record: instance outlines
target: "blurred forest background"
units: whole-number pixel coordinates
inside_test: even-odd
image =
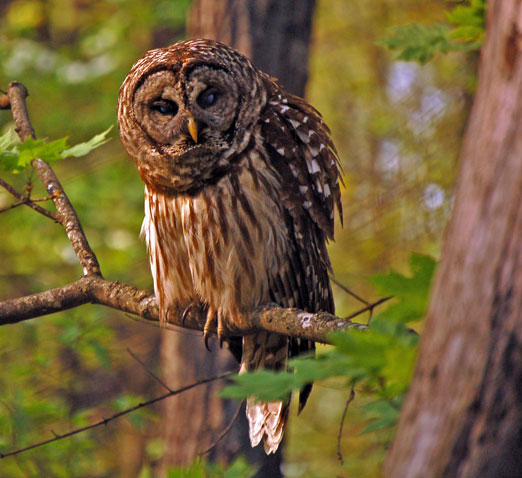
[[[391,268],[404,272],[411,251],[438,256],[443,230],[450,211],[460,144],[476,81],[476,54],[454,53],[437,56],[426,65],[401,61],[379,43],[391,27],[410,23],[433,24],[446,22],[445,11],[460,2],[371,0],[348,2],[344,0],[318,0],[313,27],[307,99],[322,113],[331,129],[344,169],[344,229],[337,228],[336,242],[329,247],[336,278],[370,301],[375,295],[369,278]],[[68,136],[70,145],[85,140],[115,124],[118,89],[134,61],[148,49],[165,46],[184,38],[190,0],[146,2],[139,0],[4,0],[0,5],[0,90],[13,80],[22,81],[29,89],[28,108],[38,136],[52,139]],[[159,385],[129,356],[128,348],[154,370],[159,371],[159,328],[129,320],[124,314],[97,306],[85,306],[63,313],[2,328],[0,338],[0,452],[22,447],[86,424],[160,393]],[[74,206],[107,279],[118,280],[151,290],[152,284],[145,247],[138,234],[143,216],[143,184],[120,143],[115,127],[109,143],[85,158],[62,161],[54,167]],[[163,454],[161,404],[102,427],[0,462],[1,477],[153,477]],[[284,453],[284,472],[287,477],[336,476],[342,469],[348,476],[377,477],[392,430],[361,434],[366,422],[362,411],[364,399],[356,399],[349,409],[343,436],[344,468],[336,458],[337,434],[347,392],[336,380],[316,384],[307,409],[298,417],[292,416]],[[63,229],[25,207],[0,214],[0,299],[16,297],[45,290],[77,279],[81,272]],[[338,316],[344,316],[359,307],[356,301],[335,287]],[[28,172],[4,178],[21,189],[27,182]],[[9,112],[0,113],[0,133],[13,127]],[[12,198],[0,190],[0,209],[12,203]],[[46,195],[35,179],[34,198]]]

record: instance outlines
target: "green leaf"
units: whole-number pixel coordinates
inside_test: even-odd
[[[281,372],[275,373],[264,370],[260,370],[256,372],[238,375],[233,378],[235,385],[230,385],[226,387],[221,391],[220,395],[225,398],[230,398],[242,400],[248,397],[254,397],[260,401],[268,401],[277,399],[288,400],[288,394],[300,384],[296,379],[295,375]]]
[[[18,147],[19,159],[19,165],[25,167],[35,158],[39,158],[46,162],[52,162],[61,159],[61,153],[66,147],[67,138],[63,138],[46,143],[46,140],[36,140],[30,137],[23,144]]]
[[[188,467],[174,467],[169,469],[167,473],[167,478],[207,478],[205,464],[202,462],[197,462]]]
[[[73,157],[81,157],[86,155],[95,149],[108,142],[110,138],[107,138],[108,133],[112,130],[113,126],[112,124],[111,126],[101,133],[95,136],[90,140],[86,142],[78,144],[64,151],[62,151],[61,156],[62,158]]]
[[[395,303],[379,314],[377,317],[385,318],[389,320],[406,323],[418,320],[424,317],[426,311],[428,298],[431,284],[436,264],[433,258],[419,254],[412,254],[410,260],[410,266],[412,273],[412,277],[407,277],[399,273],[392,271],[386,274],[379,275],[375,276],[372,280],[379,294],[386,295],[392,295],[396,299]]]
[[[0,164],[4,170],[14,173],[19,173],[28,166],[33,159],[39,158],[48,163],[69,157],[79,157],[84,156],[108,141],[107,135],[111,131],[112,125],[107,130],[95,136],[89,141],[68,148],[66,137],[55,140],[49,142],[45,139],[36,140],[32,138],[28,138],[22,145],[14,141],[11,132],[9,132],[0,137]]]
[[[441,25],[426,26],[418,24],[412,24],[396,27],[391,29],[389,35],[378,43],[386,47],[391,50],[398,50],[397,59],[409,61],[416,61],[423,64],[430,60],[438,52],[446,53],[454,49],[448,37],[450,30],[447,26]]]
[[[400,407],[394,406],[392,401],[387,400],[379,400],[368,405],[363,409],[366,414],[376,419],[364,428],[361,433],[364,434],[388,428],[394,426],[397,422],[400,411]]]
[[[456,26],[452,28],[445,25],[433,25],[429,26],[417,24],[401,26],[391,29],[389,35],[383,39],[379,43],[389,49],[398,51],[397,59],[410,61],[416,61],[423,64],[432,59],[437,52],[446,53],[453,51],[466,51],[480,49],[485,33],[485,13],[486,9],[485,0],[472,0],[468,5],[460,5],[446,13],[447,20]]]

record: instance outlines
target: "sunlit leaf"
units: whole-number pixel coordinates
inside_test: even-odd
[[[86,155],[95,149],[101,146],[107,142],[111,138],[107,138],[108,133],[112,130],[113,126],[111,126],[101,133],[95,136],[88,141],[83,143],[80,143],[72,147],[61,152],[61,157],[65,158],[73,156],[74,157],[81,157]]]

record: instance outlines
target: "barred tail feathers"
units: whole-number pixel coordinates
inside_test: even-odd
[[[268,454],[276,452],[282,440],[288,416],[289,404],[281,401],[263,402],[257,402],[254,397],[247,399],[246,413],[249,424],[249,434],[252,447],[257,446],[263,439],[265,452]],[[282,335],[262,332],[257,334],[243,337],[243,352],[240,373],[260,369],[279,370],[285,368],[288,354],[288,338]]]

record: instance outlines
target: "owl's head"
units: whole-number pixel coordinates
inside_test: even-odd
[[[141,176],[147,185],[166,194],[188,193],[195,192],[206,184],[216,182],[233,167],[235,157],[244,150],[251,140],[251,134],[266,100],[266,94],[261,74],[243,55],[226,45],[210,40],[194,40],[177,43],[168,48],[151,50],[132,67],[120,90],[118,110],[118,118],[122,142],[131,156],[135,159]]]

